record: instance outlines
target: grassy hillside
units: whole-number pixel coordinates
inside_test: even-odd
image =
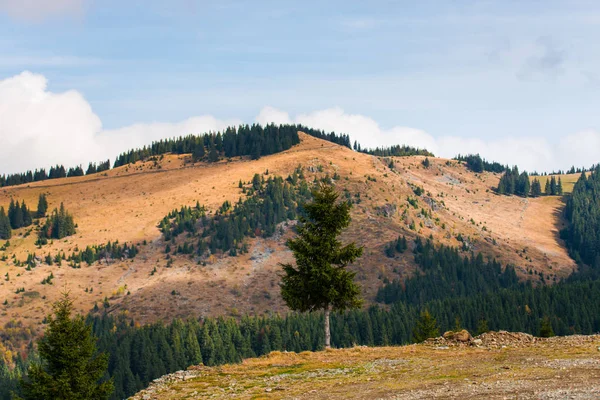
[[[266,399],[383,399],[480,398],[493,399],[516,398],[595,398],[600,395],[600,386],[597,379],[600,374],[600,361],[597,350],[600,340],[598,336],[576,336],[546,339],[536,339],[526,334],[486,333],[469,345],[459,345],[439,339],[428,344],[394,347],[369,348],[365,347],[318,352],[288,353],[275,352],[260,358],[247,360],[240,364],[209,368],[199,366],[161,378],[147,389],[137,394],[133,399],[185,399],[189,398]]]
[[[65,287],[71,291],[79,311],[86,313],[106,298],[109,312],[126,312],[141,323],[180,316],[257,314],[285,310],[279,295],[278,263],[292,259],[284,243],[292,233],[285,223],[274,237],[250,239],[249,253],[236,257],[217,254],[203,261],[183,255],[174,256],[169,266],[164,253],[165,244],[157,227],[158,222],[174,208],[201,202],[212,216],[225,200],[235,203],[244,195],[238,186],[239,181],[249,182],[255,173],[286,176],[301,164],[308,181],[328,175],[337,178],[334,183],[341,193],[354,201],[353,221],[345,239],[356,241],[366,247],[365,255],[354,267],[369,303],[382,283],[414,272],[412,256],[389,258],[384,255],[385,244],[403,234],[409,239],[432,236],[435,242],[464,247],[466,256],[472,250],[517,266],[517,272],[527,278],[529,268],[551,275],[566,276],[575,267],[557,236],[563,223],[560,217],[561,199],[557,197],[527,199],[495,195],[491,189],[497,185],[499,176],[493,173],[473,174],[457,161],[430,158],[430,168],[422,166],[423,157],[381,158],[354,152],[350,149],[301,134],[301,143],[287,151],[252,161],[244,157],[211,164],[191,163],[190,157],[183,155],[167,155],[155,161],[124,166],[97,175],[53,180],[0,189],[0,205],[6,207],[11,198],[25,201],[34,209],[40,192],[47,194],[51,209],[63,202],[78,224],[77,234],[38,249],[35,245],[35,232],[24,229],[14,232],[8,248],[0,253],[7,261],[0,261],[0,275],[9,274],[10,280],[0,280],[0,305],[0,327],[13,318],[37,326],[49,310],[48,306]],[[138,244],[140,252],[135,259],[99,263],[77,269],[45,265],[42,261],[31,272],[14,265],[13,258],[23,261],[33,252],[39,257],[63,251],[68,253],[86,246],[114,241]],[[52,272],[55,277],[51,286],[40,283]]]
[[[557,179],[560,177],[562,184],[564,193],[571,193],[576,182],[581,175],[581,174],[578,173],[574,174],[554,175]],[[552,175],[545,176],[531,176],[529,181],[533,181],[533,179],[539,179],[541,186],[543,192],[547,180],[551,179]]]

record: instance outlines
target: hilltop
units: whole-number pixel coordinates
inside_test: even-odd
[[[365,254],[354,267],[368,303],[372,301],[382,282],[411,275],[416,267],[411,257],[387,258],[384,247],[401,234],[408,238],[431,237],[435,243],[462,247],[466,256],[472,251],[496,258],[504,264],[513,264],[521,277],[537,281],[541,272],[551,281],[569,275],[575,267],[557,233],[565,225],[561,218],[562,198],[555,196],[528,199],[496,195],[492,189],[498,184],[499,174],[470,172],[461,162],[429,157],[430,167],[423,166],[424,156],[398,157],[376,157],[300,133],[301,143],[288,150],[254,160],[238,157],[213,163],[192,162],[190,155],[167,155],[123,166],[95,175],[56,179],[0,189],[0,205],[6,207],[12,197],[35,207],[39,194],[46,193],[51,209],[63,202],[79,227],[76,235],[36,248],[34,232],[28,227],[15,232],[6,251],[7,260],[0,263],[0,275],[9,273],[10,279],[0,281],[0,301],[7,300],[7,305],[0,305],[0,327],[12,319],[22,319],[25,324],[39,324],[49,311],[49,305],[64,287],[70,290],[80,311],[86,313],[106,298],[109,313],[126,313],[141,323],[189,316],[258,314],[285,310],[279,295],[278,263],[292,260],[284,242],[291,234],[292,223],[282,224],[274,237],[249,239],[249,253],[233,257],[224,255],[212,256],[203,262],[181,255],[174,257],[168,269],[164,253],[165,244],[157,225],[172,209],[201,203],[212,216],[225,200],[234,203],[243,195],[238,182],[250,182],[255,174],[286,177],[301,165],[308,182],[328,175],[343,194],[354,200],[353,221],[344,239],[357,241],[366,248]],[[47,254],[66,253],[115,240],[139,245],[139,254],[133,259],[98,263],[77,269],[45,265],[40,260]],[[11,257],[24,261],[33,251],[39,259],[37,267],[28,272],[12,264]],[[52,286],[40,283],[52,272],[55,278]],[[24,287],[24,293],[14,293]]]
[[[259,358],[245,360],[241,363],[214,367],[192,366],[186,371],[180,371],[155,380],[148,388],[132,397],[137,400],[198,398],[273,399],[291,398],[300,399],[382,399],[480,398],[493,399],[517,398],[521,399],[596,398],[600,395],[600,358],[598,354],[600,336],[574,336],[543,339],[521,333],[489,332],[463,342],[446,340],[442,337],[430,340],[423,344],[398,347],[358,347],[317,352],[288,353],[274,352]]]

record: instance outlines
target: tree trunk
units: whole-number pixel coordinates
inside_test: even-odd
[[[324,311],[325,321],[324,320],[325,341],[325,348],[327,349],[331,348],[330,341],[331,337],[330,328],[330,306],[327,306]]]

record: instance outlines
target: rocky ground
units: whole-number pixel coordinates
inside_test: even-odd
[[[491,332],[472,338],[467,331],[447,334],[418,345],[370,348],[362,347],[316,352],[290,353],[274,352],[264,357],[244,361],[240,364],[209,368],[198,366],[157,379],[150,387],[134,396],[135,400],[212,398],[219,399],[398,399],[595,399],[600,398],[600,335],[559,337],[542,339],[523,333]]]

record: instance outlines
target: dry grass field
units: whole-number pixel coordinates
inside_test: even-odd
[[[527,338],[529,343],[511,343],[509,339],[504,346],[488,345],[491,336],[528,336],[523,334],[491,333],[477,346],[443,346],[423,344],[399,347],[383,347],[375,348],[359,347],[318,352],[288,353],[274,352],[264,357],[246,360],[239,364],[209,368],[196,367],[164,377],[133,397],[134,400],[174,399],[200,399],[204,398],[225,399],[569,399],[578,398],[591,399],[600,397],[600,357],[597,349],[600,342],[599,336],[575,336],[546,339]]]
[[[554,175],[557,179],[560,177],[562,184],[564,193],[571,193],[575,184],[581,175],[581,174],[578,173],[574,174]],[[530,180],[533,181],[533,179],[538,179],[540,182],[542,190],[543,192],[547,180],[551,179],[552,175],[548,175],[546,176],[534,176],[530,177]]]
[[[353,197],[360,195],[361,202],[353,208],[353,223],[344,238],[365,245],[364,257],[354,266],[367,300],[371,300],[384,279],[393,279],[411,274],[415,267],[411,255],[390,259],[383,254],[384,246],[399,235],[433,237],[435,242],[458,246],[457,234],[465,237],[471,249],[516,265],[519,273],[526,277],[528,269],[543,271],[546,275],[562,277],[570,273],[574,266],[557,234],[563,224],[559,213],[563,202],[559,197],[528,199],[495,195],[492,190],[500,176],[491,173],[473,174],[457,161],[433,158],[428,169],[422,166],[423,157],[394,158],[393,169],[388,163],[392,160],[367,155],[302,134],[300,144],[287,151],[257,160],[237,159],[211,164],[191,164],[185,156],[168,155],[156,162],[137,163],[92,176],[59,179],[0,189],[0,204],[6,208],[11,198],[25,201],[32,208],[36,208],[38,195],[46,192],[51,209],[63,202],[78,224],[77,234],[39,249],[34,245],[36,234],[25,229],[15,232],[6,251],[7,261],[0,261],[0,326],[12,319],[22,320],[27,324],[38,326],[61,290],[70,289],[79,311],[86,313],[106,297],[110,303],[109,312],[126,312],[141,323],[180,316],[256,314],[284,310],[278,291],[278,263],[292,259],[285,247],[285,240],[292,232],[284,226],[284,234],[266,239],[257,238],[250,242],[250,253],[239,257],[217,256],[204,265],[189,257],[177,256],[171,268],[166,268],[164,245],[156,225],[171,209],[200,202],[213,212],[226,200],[233,202],[240,198],[239,180],[250,181],[254,173],[287,176],[299,165],[303,166],[308,180],[337,172],[340,177],[335,184],[341,190],[347,189]],[[39,257],[110,241],[139,243],[141,252],[135,259],[72,269],[65,263],[60,267],[42,264],[30,271],[13,265],[12,258],[24,261],[32,251]],[[55,277],[53,285],[42,285],[41,281],[52,272]],[[424,188],[424,194],[418,197],[413,190],[417,186]],[[408,197],[418,199],[416,209],[408,203]],[[22,286],[24,293],[14,293]]]

